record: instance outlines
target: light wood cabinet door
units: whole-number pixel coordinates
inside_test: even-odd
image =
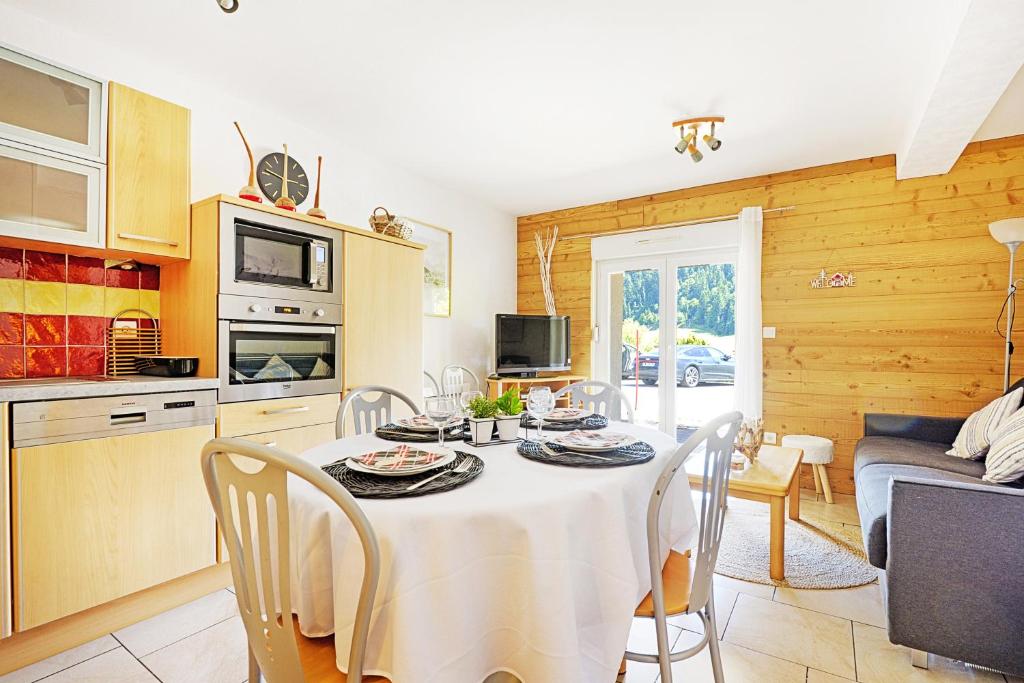
[[[371,384],[382,385],[398,389],[410,397],[418,404],[422,404],[423,338],[423,250],[349,233],[344,236],[344,307],[344,386],[346,391],[357,386]]]
[[[319,395],[219,404],[218,409],[218,435],[222,437],[235,437],[327,423],[332,423],[336,420],[340,399],[339,394],[323,394]]]
[[[16,449],[12,451],[15,629],[21,631],[215,564],[215,520],[202,477],[199,458],[203,444],[214,436],[210,425]]]
[[[335,440],[335,422],[327,424],[322,424],[248,435],[241,438],[282,450],[290,454],[297,455],[311,448]]]
[[[109,84],[107,231],[107,247],[166,258],[188,258],[190,254],[189,231],[190,196],[190,113],[187,109],[116,83]]]

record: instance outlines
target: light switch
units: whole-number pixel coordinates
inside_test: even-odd
[[[767,326],[763,328],[763,339],[772,339],[776,338],[776,328],[773,326]]]
[[[773,432],[764,432],[763,437],[763,443],[773,445],[777,443],[777,433]]]

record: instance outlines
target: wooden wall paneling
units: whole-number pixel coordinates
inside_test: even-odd
[[[518,298],[520,313],[544,312],[533,241],[533,231],[557,225],[562,236],[665,223],[733,213],[746,206],[794,206],[793,210],[764,216],[763,286],[763,324],[777,327],[777,338],[765,341],[765,421],[769,431],[818,433],[836,440],[836,460],[829,469],[835,491],[852,493],[853,448],[862,431],[864,412],[888,412],[963,416],[1000,393],[1002,346],[992,327],[1004,295],[1008,252],[988,235],[988,222],[1024,214],[1024,136],[970,144],[948,174],[896,181],[894,156],[881,156],[525,216],[518,219]],[[591,240],[560,241],[553,256],[552,274],[558,313],[571,315],[574,365],[581,373],[590,370]],[[858,287],[846,290],[811,290],[808,282],[821,270],[854,270]],[[809,468],[803,468],[802,485],[813,486]]]

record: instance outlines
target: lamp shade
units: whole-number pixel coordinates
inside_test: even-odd
[[[1020,243],[1024,242],[1024,217],[1006,219],[990,223],[989,228],[992,237],[999,242],[1005,244]]]

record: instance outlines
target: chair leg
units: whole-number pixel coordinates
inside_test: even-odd
[[[822,485],[818,467],[820,467],[816,464],[811,464],[815,488],[816,498],[817,501],[822,493]]]
[[[257,661],[250,647],[248,650],[248,683],[260,683],[261,679],[261,672]]]
[[[821,480],[823,490],[826,503],[833,504],[833,496],[827,471],[826,466],[822,464],[817,466]]]
[[[929,668],[928,661],[928,654],[927,652],[915,649],[911,649],[911,662],[913,667],[926,670]]]
[[[666,615],[655,613],[655,623],[657,639],[660,674],[659,683],[672,683],[671,660],[671,648],[668,640],[667,623]]]
[[[627,672],[627,659],[623,656],[620,666],[619,673],[618,671],[619,676],[624,676]]]
[[[714,594],[713,586],[709,592],[708,602],[705,608],[708,618],[710,634],[708,644],[712,665],[713,675],[715,683],[724,683],[725,679],[721,659],[720,646],[718,637],[713,592]]]

